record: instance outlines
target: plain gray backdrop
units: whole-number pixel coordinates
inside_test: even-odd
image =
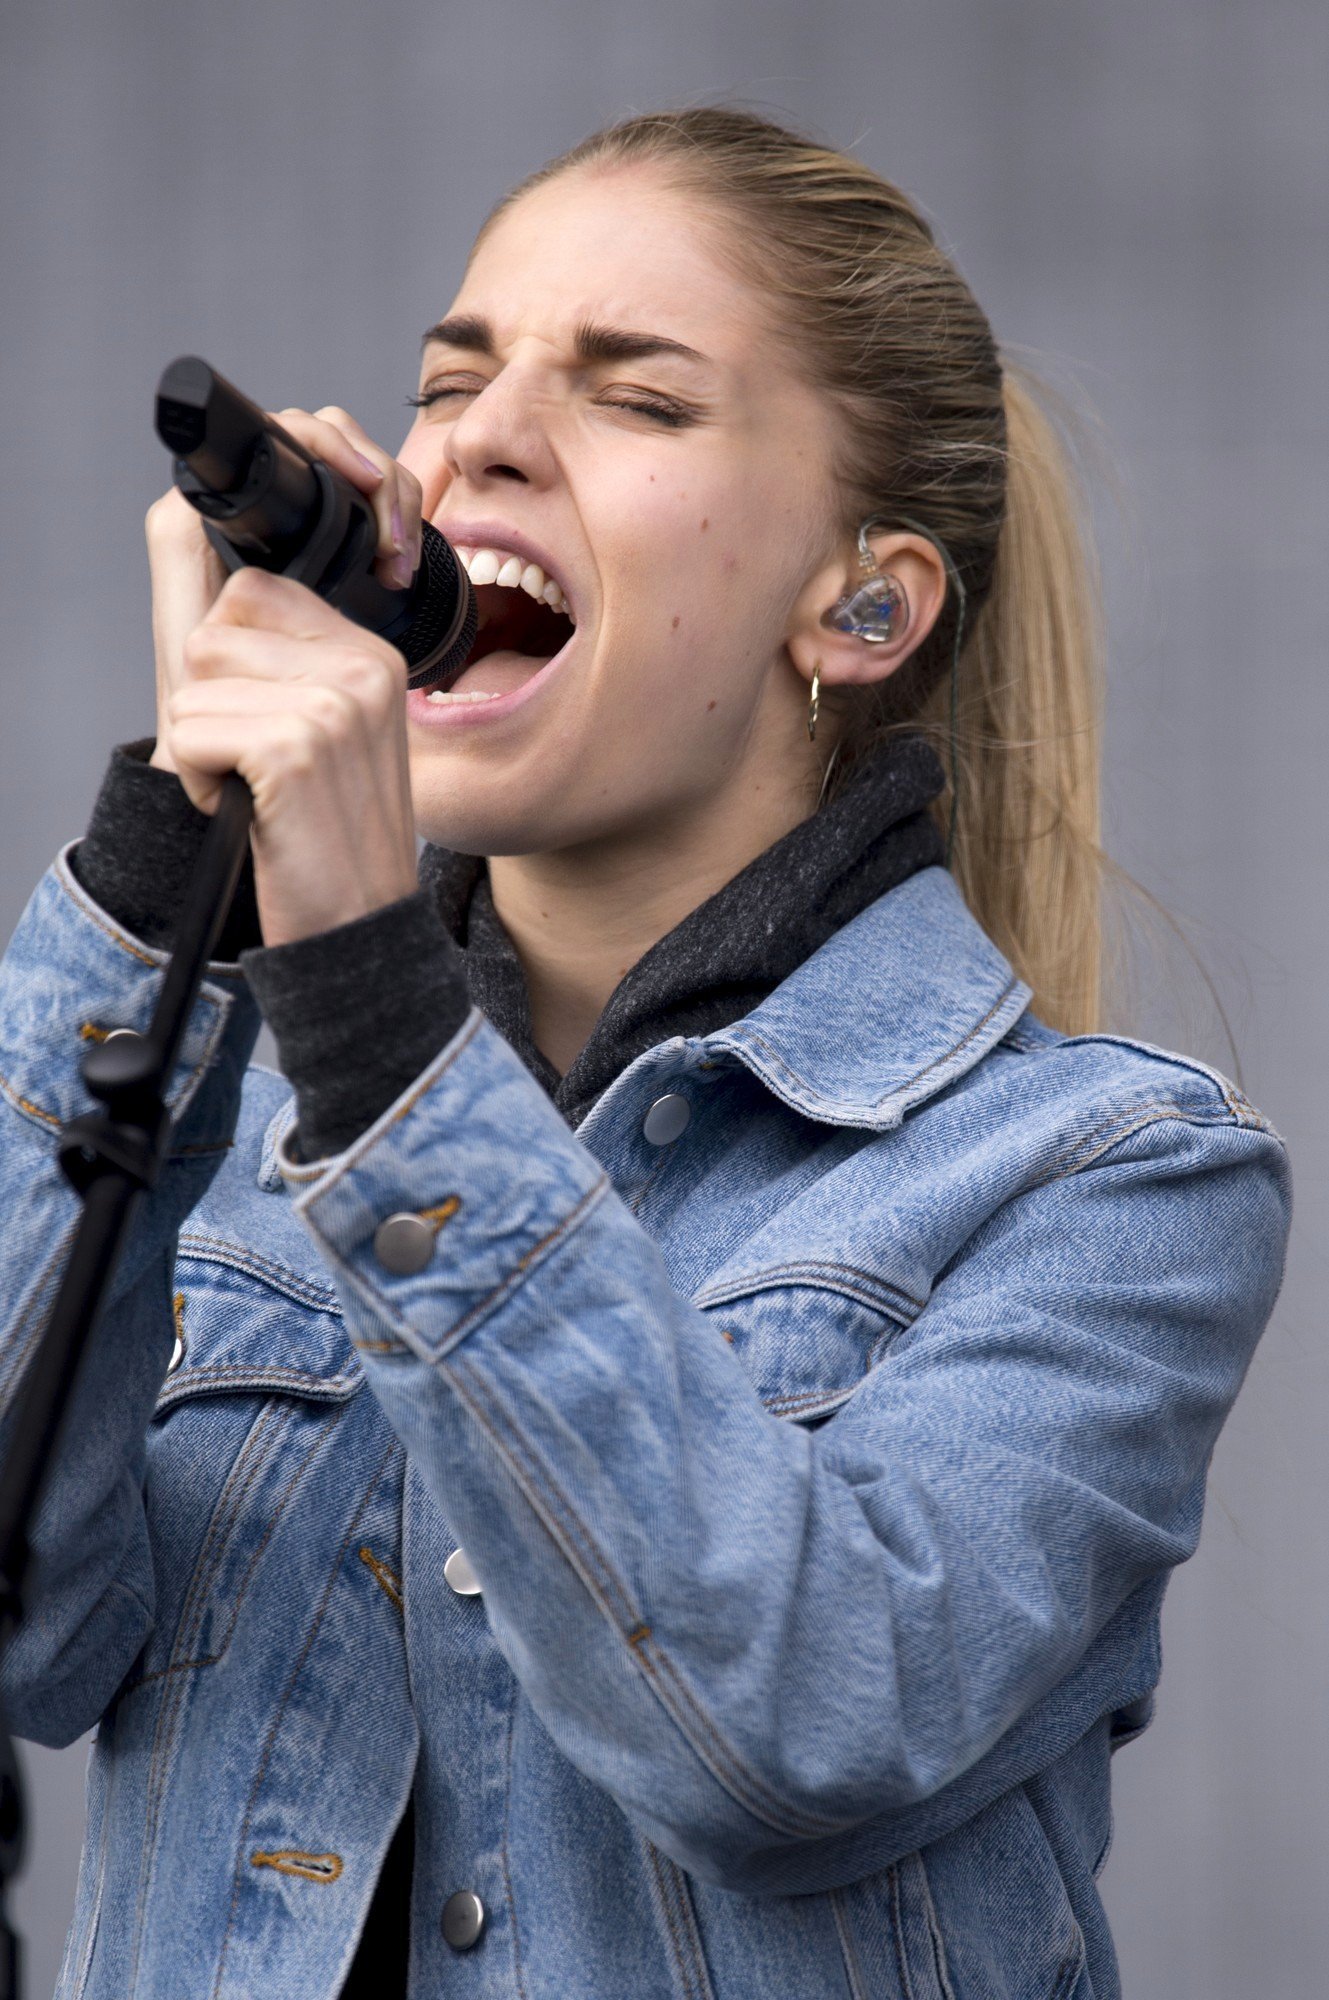
[[[167,472],[150,427],[151,388],[166,359],[200,349],[267,405],[344,403],[389,447],[402,436],[420,332],[447,304],[475,223],[512,180],[607,119],[633,109],[725,95],[789,114],[861,155],[921,199],[1007,343],[1036,351],[1096,408],[1121,488],[1100,505],[1111,641],[1108,790],[1111,852],[1188,927],[1230,1020],[1248,1089],[1291,1142],[1299,1206],[1284,1297],[1215,1459],[1201,1553],[1174,1580],[1165,1617],[1166,1666],[1156,1727],[1116,1763],[1117,1835],[1105,1882],[1130,2000],[1308,2000],[1325,1992],[1329,1956],[1329,1618],[1329,1370],[1325,1347],[1325,810],[1324,563],[1329,450],[1323,331],[1329,319],[1329,15],[1319,0],[820,0],[570,0],[559,8],[533,0],[229,0],[10,0],[0,48],[0,200],[3,216],[1,937],[60,844],[80,833],[111,746],[153,727],[143,513]],[[14,1908],[29,1945],[28,1996],[50,1994],[72,1896],[85,1750],[25,1751],[35,1832]],[[1165,975],[1148,980],[1140,1027],[1233,1067],[1200,989],[1181,967],[1178,1002]]]

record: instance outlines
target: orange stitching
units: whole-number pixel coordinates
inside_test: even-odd
[[[385,1341],[354,1341],[350,1343],[356,1351],[374,1353],[394,1353],[406,1351],[402,1342],[393,1340]]]
[[[317,1638],[340,1573],[344,1556],[379,1481],[400,1448],[394,1438],[375,1468],[341,1545],[301,1649],[282,1693],[276,1714],[271,1721],[245,1807],[241,1835],[242,1842],[255,1812],[278,1732],[298,1680]],[[211,2000],[218,2000],[226,1971],[226,1963],[242,1891],[242,1877],[237,1865],[225,1931],[219,1951]]]
[[[420,1218],[433,1224],[436,1232],[444,1226],[461,1207],[461,1197],[453,1194],[436,1206],[419,1212]]]
[[[4,1076],[0,1074],[0,1087],[10,1094],[18,1107],[55,1128],[59,1127],[62,1121],[55,1115],[48,1112],[19,1094],[16,1087]]]
[[[368,1546],[362,1546],[358,1552],[359,1558],[399,1612],[404,1612],[401,1578],[377,1557]]]
[[[62,881],[61,885],[89,919],[115,945],[154,969],[161,969],[164,960],[135,945],[131,940],[104,920],[97,905],[82,890],[69,870],[70,882]]]
[[[95,1041],[100,1043],[108,1039],[111,1031],[98,1026],[91,1022],[85,1022],[80,1026],[79,1033],[82,1039]]]
[[[343,1871],[343,1859],[335,1853],[314,1854],[296,1850],[283,1850],[270,1853],[256,1851],[250,1856],[251,1864],[257,1867],[270,1867],[281,1873],[323,1883],[335,1882]]]
[[[636,1646],[651,1638],[651,1628],[645,1624],[640,1624],[632,1631],[626,1635],[626,1642],[631,1646]]]
[[[172,1310],[175,1334],[183,1352],[185,1344],[184,1318],[185,1296],[184,1292],[176,1292],[172,1301]]]

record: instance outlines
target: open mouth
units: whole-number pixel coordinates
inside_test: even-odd
[[[429,685],[427,697],[439,701],[484,699],[508,693],[528,680],[561,651],[576,629],[561,591],[556,585],[547,585],[542,572],[511,557],[503,566],[496,581],[471,581],[478,613],[477,637],[463,665],[450,677]],[[469,570],[471,551],[457,551]]]

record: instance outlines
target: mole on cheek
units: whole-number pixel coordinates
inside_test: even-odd
[[[711,699],[707,705],[708,712],[713,711],[717,704],[715,699]]]
[[[677,614],[673,616],[671,623],[671,629],[676,630],[679,628],[680,622],[680,615]]]
[[[709,529],[709,517],[704,517],[700,523],[700,531],[705,532]]]

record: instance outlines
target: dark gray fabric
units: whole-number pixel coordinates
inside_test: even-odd
[[[495,911],[484,862],[427,845],[421,857],[421,880],[434,888],[445,927],[464,946],[470,995],[515,1048],[574,1128],[618,1073],[641,1052],[669,1036],[703,1036],[745,1015],[852,917],[917,870],[941,861],[945,849],[927,807],[943,787],[942,767],[922,738],[901,736],[856,772],[837,797],[755,858],[642,956],[613,990],[584,1048],[562,1079],[534,1044],[521,965]]]
[[[258,1004],[275,1035],[281,1068],[295,1089],[298,1103],[295,1156],[309,1161],[343,1151],[405,1091],[460,1028],[471,1008],[463,957],[443,927],[431,893],[421,890],[366,916],[290,944],[243,951],[240,962]]]
[[[156,739],[146,738],[115,747],[84,836],[69,857],[76,878],[94,900],[137,938],[152,947],[169,951],[192,871],[211,819],[193,805],[176,775],[148,765]],[[236,963],[244,949],[261,943],[251,858],[247,857],[215,955],[218,962]]]
[[[484,860],[426,846],[417,894],[313,937],[270,948],[259,945],[251,869],[247,869],[248,907],[235,911],[226,931],[277,1042],[279,1060],[298,1097],[295,1156],[311,1161],[345,1149],[404,1091],[459,1029],[473,1000],[507,1039],[574,1128],[622,1067],[663,1038],[710,1033],[747,1013],[848,920],[909,875],[942,859],[942,841],[927,808],[944,781],[937,759],[920,738],[901,737],[856,771],[838,797],[770,846],[649,949],[614,989],[584,1048],[563,1078],[535,1044],[522,965],[495,909]],[[174,776],[146,766],[151,742],[116,750],[86,840],[74,852],[75,871],[98,902],[141,938],[168,939],[206,823]]]

